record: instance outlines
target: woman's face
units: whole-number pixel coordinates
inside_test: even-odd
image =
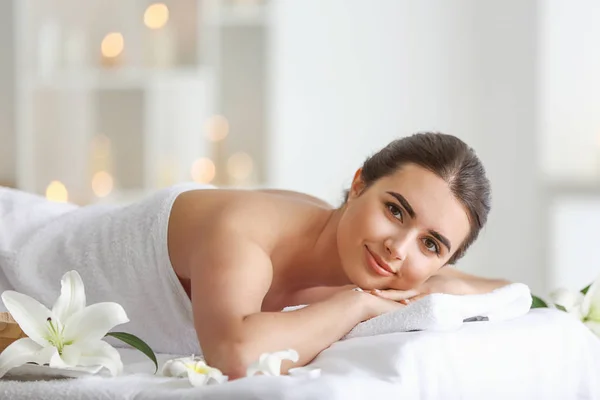
[[[470,227],[466,210],[451,192],[446,182],[435,174],[417,165],[407,164],[392,175],[380,179],[367,188],[361,180],[359,171],[354,179],[346,206],[338,226],[337,241],[342,266],[347,277],[356,285],[365,289],[393,289],[404,290],[418,287],[446,263],[467,237]]]

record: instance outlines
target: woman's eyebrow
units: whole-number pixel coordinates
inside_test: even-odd
[[[433,230],[430,230],[429,233],[442,243],[448,250],[449,252],[451,249],[451,243],[446,237],[442,235],[438,232]]]
[[[400,194],[395,192],[389,191],[385,192],[387,193],[397,199],[397,200],[406,210],[411,218],[416,218],[417,216],[409,202]]]
[[[387,191],[387,193],[397,199],[398,202],[405,208],[409,215],[412,219],[416,219],[417,216],[409,202],[405,199],[406,198],[397,192]],[[446,247],[447,247],[448,251],[451,251],[451,242],[444,236],[438,232],[430,229],[429,233],[433,236],[439,241]]]

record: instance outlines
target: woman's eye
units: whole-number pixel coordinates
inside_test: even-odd
[[[438,245],[434,240],[427,238],[423,240],[425,245],[428,250],[437,254],[441,253]]]
[[[389,211],[393,216],[401,221],[403,220],[403,214],[401,209],[396,205],[392,203],[387,203],[386,206]]]

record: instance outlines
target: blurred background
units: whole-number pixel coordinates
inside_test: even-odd
[[[488,225],[459,267],[471,273],[526,282],[538,295],[560,286],[581,289],[600,273],[600,64],[600,1],[518,0],[491,1],[463,0],[168,0],[0,0],[0,184],[46,196],[53,200],[83,204],[133,201],[159,188],[183,181],[207,182],[221,186],[281,188],[304,191],[338,205],[354,173],[366,157],[394,139],[417,131],[434,130],[454,134],[473,146],[485,165],[493,186],[493,206]]]

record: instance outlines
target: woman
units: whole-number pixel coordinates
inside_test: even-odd
[[[445,134],[424,133],[396,140],[366,161],[356,173],[343,206],[336,208],[305,194],[281,191],[191,191],[181,194],[174,203],[169,224],[168,247],[173,268],[192,301],[196,331],[208,363],[234,377],[244,375],[246,366],[263,352],[292,348],[298,351],[301,365],[306,364],[325,348],[343,336],[360,322],[402,306],[406,302],[432,292],[443,292],[461,294],[485,292],[504,285],[506,281],[480,279],[443,266],[456,262],[473,242],[486,221],[490,206],[490,187],[483,168],[473,151],[457,138]],[[306,308],[287,313],[279,312],[284,306],[310,303]],[[356,286],[373,292],[368,293],[350,290]]]
[[[396,140],[368,159],[355,175],[343,205],[337,208],[313,197],[300,193],[272,190],[229,190],[183,185],[165,189],[140,202],[125,206],[94,206],[54,205],[38,197],[5,189],[0,192],[0,212],[4,228],[0,235],[0,290],[13,289],[51,305],[58,294],[60,278],[67,270],[77,270],[86,284],[86,302],[115,301],[123,305],[131,321],[121,329],[142,337],[155,351],[176,354],[204,353],[207,363],[233,378],[245,376],[246,367],[262,353],[294,348],[301,357],[296,367],[307,363],[360,322],[395,309],[428,293],[439,292],[462,294],[488,292],[508,282],[465,275],[446,265],[455,263],[471,245],[486,222],[490,206],[490,186],[480,161],[467,145],[451,135],[424,133]],[[284,307],[302,304],[310,306],[290,312],[280,312]]]

